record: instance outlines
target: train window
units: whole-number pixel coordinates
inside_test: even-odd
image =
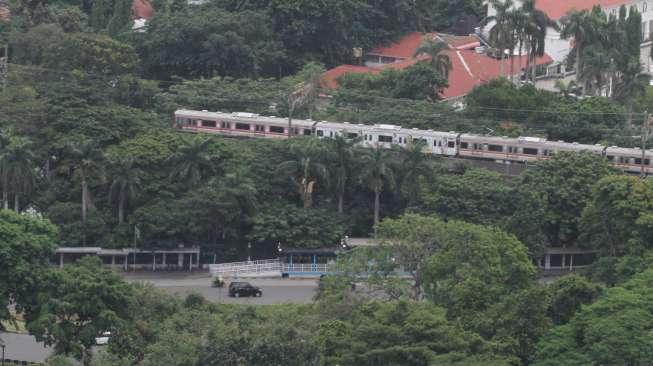
[[[461,142],[460,144],[460,148],[465,149],[469,148],[468,147],[468,143],[466,142]]]
[[[279,126],[270,126],[269,129],[270,132],[275,133],[284,133],[284,128]]]
[[[517,154],[518,152],[518,147],[510,146],[508,146],[508,152],[511,153]]]
[[[393,139],[392,136],[379,135],[378,137],[378,141],[381,142],[385,142],[392,143]]]
[[[317,129],[316,134],[318,137],[322,137],[324,135],[324,131],[322,130],[318,130]]]
[[[450,148],[454,148],[455,146],[455,142],[453,141],[449,141],[447,146]]]
[[[347,138],[351,139],[355,139],[359,136],[358,135],[357,133],[348,133],[347,136]]]
[[[225,129],[228,128],[229,124],[228,126],[228,123],[223,121],[222,123],[221,121],[221,128]]]
[[[331,137],[332,139],[333,135],[333,131],[330,131],[329,133],[329,137]]]
[[[523,154],[530,155],[537,155],[538,153],[538,149],[534,148],[523,148]]]
[[[611,162],[614,161],[614,156],[609,155],[605,156],[607,157],[607,160]]]
[[[498,152],[502,152],[503,150],[503,146],[501,145],[491,145],[493,144],[488,145],[488,151]]]
[[[401,145],[402,141],[402,137],[399,137],[398,140],[398,141]]]
[[[242,130],[250,130],[250,124],[242,123],[237,123],[236,122],[235,129]]]
[[[438,145],[439,141],[434,140],[433,146],[440,146]]]
[[[635,164],[637,165],[641,165],[642,161],[641,158],[635,158]]]
[[[202,120],[201,123],[202,126],[205,127],[216,127],[216,121],[214,121]]]
[[[255,131],[260,132],[264,132],[264,126],[260,125],[255,125]]]
[[[545,156],[552,156],[553,154],[553,150],[544,149],[542,152],[542,155]]]
[[[629,158],[625,157],[619,157],[619,163],[625,164],[629,163]]]
[[[310,130],[312,129],[303,129],[303,134],[306,136],[310,136],[312,131]]]

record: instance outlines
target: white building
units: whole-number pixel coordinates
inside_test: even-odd
[[[571,10],[589,10],[596,5],[600,6],[606,14],[612,14],[617,15],[622,5],[629,9],[634,6],[639,10],[642,16],[642,22],[641,29],[644,42],[642,43],[641,62],[645,71],[653,72],[653,63],[650,57],[651,39],[651,34],[653,31],[653,0],[536,0],[536,7],[546,13],[552,20],[559,21]],[[546,53],[553,58],[555,63],[550,66],[557,69],[559,74],[564,72],[564,63],[565,59],[573,47],[571,39],[565,40],[560,38],[560,33],[551,27],[547,32],[545,50]],[[487,15],[491,16],[496,14],[495,9],[488,3]],[[492,25],[491,23],[483,29],[483,34],[487,35]],[[515,0],[515,6],[521,6],[521,0]]]

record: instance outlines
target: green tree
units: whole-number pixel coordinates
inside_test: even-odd
[[[333,155],[332,169],[332,173],[334,177],[334,186],[336,193],[338,205],[338,213],[342,214],[344,210],[344,198],[348,183],[351,173],[354,156],[354,147],[358,140],[359,139],[350,139],[342,135],[336,135],[335,138],[328,140],[329,146]]]
[[[513,0],[491,0],[490,4],[495,11],[495,15],[484,18],[482,22],[483,25],[493,24],[489,32],[489,40],[492,45],[497,48],[501,58],[500,66],[501,70],[501,76],[505,75],[504,70],[504,64],[505,60],[504,53],[505,49],[514,49],[513,27],[513,23],[511,20],[511,9],[514,7]]]
[[[71,166],[74,171],[74,177],[81,183],[81,207],[83,228],[82,229],[82,245],[86,246],[86,223],[88,211],[95,208],[89,186],[89,179],[102,179],[104,175],[104,169],[101,164],[105,157],[102,152],[93,141],[88,140],[77,144],[69,145],[69,154],[72,160]]]
[[[560,20],[562,26],[560,34],[561,39],[566,39],[573,38],[574,42],[575,61],[576,63],[575,69],[578,76],[582,71],[581,56],[583,49],[594,35],[595,31],[594,26],[590,20],[590,13],[586,10],[572,10]]]
[[[76,264],[67,266],[60,270],[51,270],[43,280],[38,297],[38,306],[35,310],[35,317],[27,323],[28,330],[40,340],[49,345],[53,345],[56,353],[75,356],[86,364],[90,364],[91,348],[95,343],[95,339],[104,332],[118,328],[121,322],[128,320],[128,304],[133,298],[133,290],[117,273],[102,267],[101,261],[95,257],[85,257]]]
[[[21,195],[29,195],[35,185],[36,175],[35,161],[36,159],[32,147],[32,142],[27,138],[15,136],[10,138],[7,144],[0,152],[0,173],[3,179],[3,189],[5,196],[3,199],[5,203],[5,210],[7,207],[7,201],[6,192],[12,192],[14,196],[14,208],[16,212],[20,212],[20,207],[19,200]]]
[[[653,282],[653,271],[647,270],[620,286],[606,290],[605,295],[591,305],[584,306],[572,319],[568,324],[554,328],[539,342],[535,365],[553,365],[557,362],[576,365],[598,364],[627,365],[647,364],[653,356],[649,347],[651,330],[653,329],[653,314],[651,314],[651,294],[650,289]]]
[[[445,224],[441,223],[438,235],[431,237],[438,242],[438,249],[425,260],[423,282],[427,297],[448,309],[448,317],[460,320],[467,329],[487,329],[491,320],[487,318],[487,311],[498,300],[513,292],[526,288],[534,282],[535,270],[528,256],[526,247],[513,236],[496,228],[479,226],[460,222],[451,221]]]
[[[621,176],[608,176],[598,181],[592,191],[587,205],[583,210],[580,222],[581,238],[583,245],[601,250],[605,253],[612,256],[639,253],[645,248],[649,247],[648,243],[652,235],[649,217],[653,211],[653,188],[650,183],[641,180],[635,177]]]
[[[425,54],[429,59],[428,61],[437,72],[447,81],[449,77],[449,73],[454,68],[448,55],[442,52],[449,49],[448,44],[442,41],[437,41],[431,37],[427,36],[423,40],[419,47],[415,50],[414,57],[418,57]]]
[[[400,165],[398,171],[401,177],[400,186],[400,191],[404,194],[407,199],[407,208],[415,207],[421,199],[422,187],[430,182],[433,177],[433,167],[430,163],[428,155],[423,152],[426,147],[426,142],[423,140],[413,140],[402,154]]]
[[[138,190],[141,189],[141,177],[143,174],[142,170],[136,167],[132,159],[126,159],[116,163],[114,170],[113,178],[110,187],[110,196],[114,201],[117,200],[118,208],[118,224],[123,224],[125,215],[124,214],[125,206],[129,203],[133,203],[137,195]]]
[[[171,178],[176,179],[188,187],[196,186],[201,180],[209,175],[217,173],[215,161],[220,157],[212,150],[212,139],[204,136],[198,135],[182,139],[182,144],[178,146],[174,154],[169,157],[168,161],[173,167]]]
[[[591,186],[603,177],[616,173],[605,158],[586,152],[559,152],[550,159],[539,163],[524,173],[518,181],[516,194],[517,208],[509,223],[510,231],[514,233],[526,243],[534,255],[540,252],[542,246],[554,246],[573,245],[578,238],[581,213],[588,202],[592,193]]]
[[[116,0],[114,3],[113,13],[107,25],[107,29],[109,34],[113,36],[116,36],[123,32],[127,30],[131,30],[131,26],[133,21],[132,6],[132,1],[126,0]]]
[[[550,286],[551,294],[551,300],[548,313],[553,322],[558,325],[568,323],[576,313],[580,310],[582,306],[590,304],[596,300],[602,292],[602,288],[581,276],[573,274],[559,279]]]
[[[8,210],[0,210],[0,254],[0,264],[5,270],[0,273],[0,321],[13,321],[16,313],[24,313],[27,317],[31,317],[32,311],[37,302],[36,293],[41,277],[48,267],[50,258],[53,254],[57,243],[57,228],[47,220],[34,216],[20,215]],[[10,311],[10,304],[15,304],[15,312]],[[4,323],[0,323],[0,329],[4,330]]]
[[[380,197],[384,189],[393,189],[396,183],[395,178],[395,174],[391,166],[390,157],[390,153],[381,146],[367,150],[362,161],[363,167],[361,172],[359,178],[365,184],[374,192],[374,220],[375,232],[380,218]]]
[[[327,166],[318,160],[319,152],[323,151],[325,147],[320,140],[309,139],[301,143],[295,143],[290,146],[290,150],[292,158],[279,164],[277,168],[280,173],[290,178],[298,193],[302,201],[304,208],[310,208],[313,204],[313,195],[318,179],[322,181],[327,188],[329,184],[329,178]]]

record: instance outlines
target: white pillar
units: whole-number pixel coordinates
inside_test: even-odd
[[[562,263],[561,267],[564,268],[566,267],[566,254],[562,254]]]
[[[189,253],[189,271],[192,271],[193,261],[193,254],[191,253]]]
[[[111,260],[112,269],[115,265],[115,255],[112,255],[112,262]]]
[[[61,253],[60,252],[60,257],[59,264],[60,268],[63,268],[64,260],[63,255],[65,254]]]
[[[123,267],[125,272],[126,271],[128,270],[128,255],[126,255],[122,258],[124,258]]]
[[[164,268],[166,268],[166,255],[165,251],[162,255],[162,263]]]
[[[570,257],[569,270],[572,271],[573,271],[573,254],[571,254]]]
[[[183,269],[183,253],[177,253],[178,259],[178,268],[179,270]]]
[[[156,253],[153,252],[152,255],[153,253],[153,257],[152,270],[155,271],[156,271]]]
[[[551,267],[550,258],[550,254],[547,253],[545,256],[545,270],[549,270]]]

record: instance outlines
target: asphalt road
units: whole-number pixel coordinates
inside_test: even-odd
[[[132,282],[139,281],[147,282],[158,288],[170,293],[185,296],[190,293],[198,293],[202,295],[208,300],[222,303],[245,304],[274,304],[295,303],[302,304],[311,303],[317,287],[317,279],[256,279],[242,278],[237,281],[245,281],[261,288],[263,292],[263,297],[252,297],[232,298],[227,295],[227,288],[218,289],[211,287],[211,277],[206,273],[193,274],[183,273],[162,273],[156,274],[148,273],[126,274],[125,279]],[[226,279],[227,284],[232,280],[237,279]]]
[[[33,336],[26,334],[0,332],[0,337],[5,345],[5,360],[15,360],[33,362],[43,362],[51,353],[51,348],[46,347],[42,344],[37,342]]]

